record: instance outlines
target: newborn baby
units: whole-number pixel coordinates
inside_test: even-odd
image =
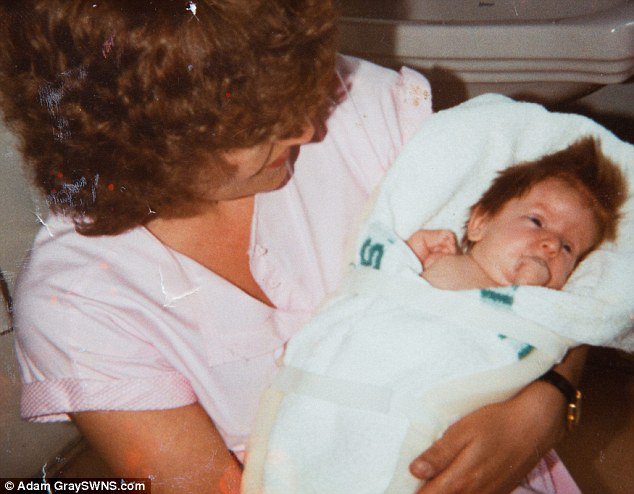
[[[614,239],[627,188],[620,170],[604,157],[593,139],[587,138],[551,155],[504,169],[470,211],[462,243],[464,254],[458,252],[456,238],[449,230],[420,230],[404,242],[384,226],[374,223],[360,249],[357,273],[365,268],[389,275],[370,280],[382,285],[378,291],[343,289],[344,295],[330,301],[300,333],[290,341],[277,382],[264,400],[245,475],[244,491],[271,493],[352,493],[414,492],[418,481],[407,473],[407,465],[424,446],[439,436],[450,423],[484,403],[471,398],[492,383],[503,383],[513,365],[543,357],[528,343],[493,331],[486,320],[479,326],[475,311],[463,312],[459,303],[447,310],[435,305],[437,291],[481,289],[481,297],[506,309],[513,304],[513,286],[531,285],[560,290],[579,262],[605,240]],[[416,272],[433,287],[418,294],[410,278]],[[449,389],[453,392],[450,403],[470,403],[452,408],[434,400]],[[504,398],[492,392],[484,402]],[[521,386],[530,382],[519,370]]]

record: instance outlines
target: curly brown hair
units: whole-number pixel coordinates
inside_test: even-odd
[[[518,164],[501,171],[488,189],[470,209],[470,215],[477,211],[494,216],[511,200],[526,195],[532,187],[550,178],[557,178],[565,181],[574,187],[585,192],[595,217],[600,232],[595,248],[605,240],[615,240],[618,223],[621,216],[620,209],[628,197],[628,184],[621,169],[603,154],[599,142],[592,137],[584,137],[562,150],[531,161]],[[468,240],[465,227],[465,234],[462,240],[463,250],[468,251],[474,244]]]
[[[222,163],[222,152],[299,134],[308,121],[321,128],[336,99],[336,20],[330,0],[200,0],[195,2],[163,0],[136,2],[125,0],[4,0],[0,9],[0,97],[6,122],[20,138],[22,152],[38,187],[45,193],[52,210],[72,217],[80,234],[116,234],[156,217],[186,215],[194,211],[198,199],[222,177],[208,163]]]

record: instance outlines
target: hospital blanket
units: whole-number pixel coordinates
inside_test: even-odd
[[[551,113],[536,104],[518,103],[499,95],[485,95],[431,117],[405,148],[386,177],[355,242],[350,272],[342,286],[288,345],[280,373],[264,397],[249,452],[243,483],[243,493],[414,493],[419,483],[408,473],[407,465],[457,419],[488,403],[506,399],[560,360],[569,348],[582,342],[634,350],[634,336],[631,330],[634,283],[634,204],[630,193],[616,241],[604,244],[582,262],[562,291],[526,286],[479,290],[448,291],[436,289],[419,277],[420,265],[402,241],[420,228],[461,230],[471,206],[488,187],[497,170],[561,150],[582,137],[597,136],[604,154],[622,167],[630,185],[634,182],[634,149],[597,124],[582,116]]]

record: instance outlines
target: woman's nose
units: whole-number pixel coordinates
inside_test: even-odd
[[[287,146],[296,146],[304,144],[309,142],[312,140],[315,133],[315,127],[311,124],[306,124],[302,129],[301,134],[276,141],[280,144]]]

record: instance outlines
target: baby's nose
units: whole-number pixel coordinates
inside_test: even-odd
[[[553,256],[557,254],[561,249],[562,245],[562,241],[557,235],[549,234],[541,239],[541,246],[544,251],[549,255]]]

